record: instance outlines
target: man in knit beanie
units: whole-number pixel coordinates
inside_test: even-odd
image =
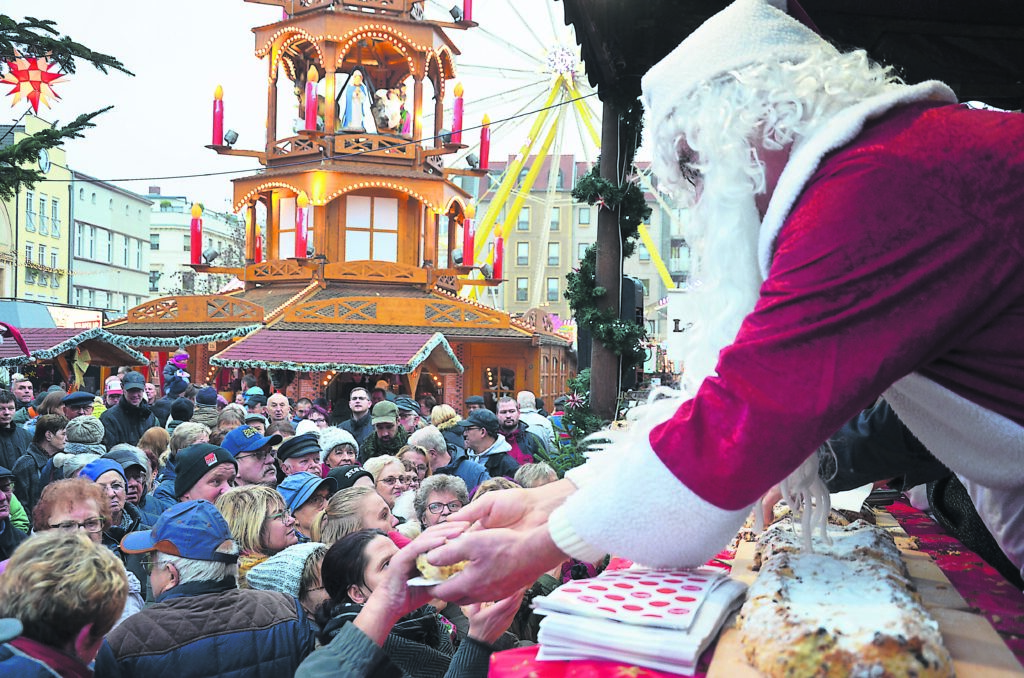
[[[69,454],[92,453],[100,455],[105,454],[107,450],[102,444],[104,433],[104,427],[100,420],[91,415],[81,415],[69,421],[65,430],[66,436],[66,443],[63,451]]]
[[[180,397],[174,400],[170,408],[170,419],[166,427],[169,433],[173,435],[174,429],[180,424],[191,420],[193,416],[194,408],[192,401],[186,398]]]

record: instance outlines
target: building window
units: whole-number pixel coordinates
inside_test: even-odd
[[[191,252],[191,241],[190,236],[186,235],[183,239],[183,251],[187,252]]]
[[[560,231],[560,209],[557,207],[553,207],[551,211],[550,228],[553,231]]]
[[[81,307],[83,300],[83,290],[79,287],[75,287],[73,292],[74,304]]]
[[[149,273],[149,292],[159,292],[158,283],[161,276],[160,272],[151,270]]]
[[[50,234],[54,237],[59,238],[61,234],[60,204],[58,198],[51,198],[51,230]]]
[[[643,294],[646,298],[650,293],[650,279],[640,279],[641,284],[643,289]]]
[[[531,208],[527,206],[523,206],[520,210],[517,216],[517,221],[516,230],[521,231],[530,231],[530,212]]]
[[[26,194],[26,230],[30,232],[35,232],[36,228],[35,208],[34,201],[34,193],[29,190]]]
[[[97,193],[93,192],[90,199],[91,204],[95,205],[96,203],[96,194]],[[90,292],[90,297],[94,297],[94,293]],[[94,304],[89,304],[92,305]]]
[[[91,289],[87,291],[87,305],[90,307],[96,307],[96,291]]]
[[[49,231],[48,225],[47,204],[47,200],[45,196],[39,196],[38,230],[40,234],[47,235]]]
[[[195,285],[195,271],[185,271],[181,273],[183,291],[189,293],[194,293]]]
[[[646,246],[641,243],[638,249],[638,255],[639,261],[644,262],[651,262],[651,256],[649,251]]]
[[[346,199],[346,222],[345,261],[372,260],[394,262],[398,262],[398,200],[394,198],[351,195]]]
[[[40,244],[38,248],[38,262],[40,266],[46,266],[46,245]]]
[[[548,302],[559,301],[559,278],[547,278],[547,292],[546,297]]]
[[[150,250],[160,250],[160,235],[156,233],[150,233]]]
[[[521,241],[516,243],[516,264],[519,266],[529,266],[529,243],[527,242]]]
[[[560,242],[549,242],[548,247],[547,266],[560,266]]]
[[[86,258],[91,259],[95,259],[96,253],[96,247],[97,227],[89,225],[88,230],[88,234]]]
[[[588,243],[578,243],[578,254],[577,259],[582,261],[586,255],[586,251],[590,244]]]
[[[518,277],[516,280],[516,294],[515,298],[517,302],[524,302],[528,301],[528,278],[524,277]]]
[[[56,249],[52,249],[50,255],[50,264],[51,268],[58,269],[59,267],[59,251]]]
[[[85,195],[84,188],[80,188],[79,195],[79,200],[84,202],[85,198]],[[80,294],[80,289],[76,287],[76,298],[81,295]]]
[[[578,208],[578,223],[582,226],[590,225],[591,221],[591,208],[588,206]]]
[[[75,222],[74,235],[74,255],[77,257],[82,257],[84,248],[84,225],[80,222]]]
[[[124,244],[122,256],[122,265],[127,268],[129,265],[131,259],[130,256],[130,249],[133,239],[126,237],[124,239]]]
[[[133,243],[135,250],[135,268],[141,271],[143,266],[142,257],[142,241],[138,239],[133,239]]]
[[[33,244],[26,242],[25,247],[25,263],[28,264],[33,261]]]

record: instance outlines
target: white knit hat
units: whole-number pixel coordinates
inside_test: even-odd
[[[306,419],[299,421],[295,428],[296,435],[302,435],[306,433],[317,433],[319,430],[317,423]]]
[[[246,575],[246,581],[252,589],[276,591],[285,593],[295,598],[299,597],[302,573],[308,559],[317,549],[327,545],[317,542],[307,542],[288,547],[253,567]]]
[[[359,450],[359,446],[352,434],[345,430],[338,427],[328,427],[320,431],[319,435],[319,439],[321,450],[321,462],[325,461],[327,456],[333,448],[343,444],[350,444],[355,450]]]
[[[648,71],[642,79],[643,104],[655,124],[669,116],[680,100],[701,83],[728,72],[756,63],[785,61],[799,62],[824,49],[838,52],[818,34],[786,13],[787,0],[736,0],[721,11],[709,18],[670,53]]]

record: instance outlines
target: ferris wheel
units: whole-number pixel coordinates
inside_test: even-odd
[[[493,265],[497,238],[507,241],[528,198],[535,203],[541,195],[543,214],[549,214],[559,194],[564,197],[564,188],[557,185],[557,172],[549,171],[546,185],[537,184],[544,167],[553,167],[564,153],[589,163],[595,161],[600,143],[599,103],[594,89],[588,84],[572,27],[564,24],[560,5],[552,0],[494,0],[477,5],[472,18],[478,27],[453,36],[462,53],[456,60],[457,79],[465,90],[462,143],[467,146],[450,159],[450,166],[472,164],[482,156],[480,127],[487,120],[494,159],[514,156],[499,177],[491,179],[479,200],[489,207],[477,215],[473,262]],[[428,0],[425,7],[428,16],[439,16],[455,10],[437,0]],[[468,296],[476,296],[479,287],[462,288]],[[532,289],[540,289],[540,268]]]

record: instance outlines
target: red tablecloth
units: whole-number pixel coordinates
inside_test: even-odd
[[[908,534],[918,538],[921,551],[929,554],[966,601],[986,617],[1019,660],[1024,664],[1024,593],[1014,588],[997,571],[942,530],[940,526],[909,504],[899,501],[886,508]],[[640,667],[617,664],[612,662],[588,661],[557,662],[536,660],[537,647],[528,647],[497,653],[492,657],[490,675],[503,678],[619,678],[638,676],[649,678],[675,678],[675,674],[670,674]],[[610,568],[628,567],[629,561],[613,559]],[[702,658],[702,666],[706,672],[707,663],[713,651],[713,646]],[[732,560],[734,553],[724,552],[717,557],[723,560]],[[709,564],[719,564],[717,559]]]
[[[929,554],[957,590],[971,606],[986,617],[1020,662],[1024,664],[1024,594],[1012,586],[1005,578],[973,552],[967,549],[952,537],[945,533],[941,527],[922,512],[903,502],[899,501],[886,508],[909,535],[917,538],[922,552]]]

